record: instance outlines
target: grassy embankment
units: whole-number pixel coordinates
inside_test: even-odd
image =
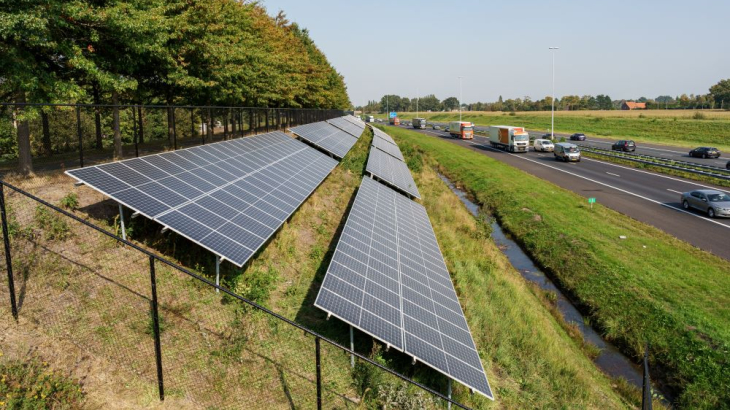
[[[461,184],[482,204],[491,210],[504,226],[549,273],[582,304],[605,336],[621,345],[624,351],[636,357],[640,357],[645,341],[650,343],[654,374],[678,393],[677,403],[684,408],[728,408],[730,404],[730,365],[727,354],[730,347],[730,263],[691,246],[657,229],[624,217],[600,205],[590,210],[584,198],[480,154],[441,140],[403,129],[387,128],[388,132],[398,140],[402,148],[423,150],[430,163]]]
[[[52,355],[60,368],[72,367],[80,354],[108,358],[85,381],[90,403],[123,402],[130,407],[157,406],[149,322],[146,312],[149,281],[147,259],[74,223],[68,223],[37,210],[34,205],[12,195],[13,242],[18,265],[30,272],[20,324],[31,337],[20,341]],[[525,283],[488,237],[488,227],[478,223],[428,166],[424,166],[419,152],[404,149],[423,197],[497,398],[495,404],[455,384],[455,398],[476,407],[531,408],[579,407],[584,408],[620,408],[638,404],[640,398],[622,383],[614,383],[599,372],[583,352],[590,350],[568,335],[575,330],[555,318],[545,307],[551,307],[549,295]],[[167,398],[162,408],[221,407],[232,397],[251,407],[313,406],[313,340],[230,301],[163,266],[158,266],[158,291],[161,305],[163,358]],[[236,291],[346,345],[348,327],[311,306],[330,259],[350,201],[360,182],[371,136],[366,135],[335,170],[243,271],[224,263],[225,283]],[[403,406],[424,403],[412,388],[405,393],[393,379],[359,367],[351,373],[348,357],[324,345],[323,368],[326,402],[344,405],[364,395],[372,407],[396,400]],[[116,229],[116,205],[86,187],[74,189],[65,176],[42,176],[24,183],[31,191],[55,203],[63,202],[96,223]],[[149,233],[143,218],[130,220],[129,234],[135,239],[206,273],[211,272],[210,255],[172,234]],[[423,365],[411,366],[409,358],[394,351],[384,352],[367,337],[358,333],[355,348],[420,381],[445,391],[446,379]],[[66,340],[61,351],[51,350]],[[72,201],[69,190],[79,195]],[[115,380],[105,386],[100,380]],[[120,370],[133,369],[133,375]]]
[[[730,111],[708,110],[692,111],[668,110],[639,111],[559,111],[555,113],[555,131],[565,133],[583,132],[590,136],[618,139],[632,139],[641,143],[653,143],[673,145],[688,148],[704,145],[714,146],[725,152],[730,152]],[[462,112],[462,119],[482,126],[495,125],[508,125],[523,126],[532,130],[549,130],[551,121],[549,110],[544,112],[517,112],[513,115],[505,112]],[[422,117],[438,122],[458,121],[459,113],[440,113],[419,113]],[[399,118],[408,119],[415,117],[417,113],[399,113]],[[377,117],[386,118],[384,114]],[[695,116],[704,118],[696,120]]]

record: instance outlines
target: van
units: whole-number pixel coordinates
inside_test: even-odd
[[[553,142],[548,139],[535,139],[534,141],[533,148],[534,146],[534,151],[549,152],[555,151],[554,150],[554,146]]]
[[[556,160],[562,160],[566,162],[573,161],[580,162],[581,158],[580,150],[578,146],[574,144],[570,143],[555,143],[554,146],[554,156]]]

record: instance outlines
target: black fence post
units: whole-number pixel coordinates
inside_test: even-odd
[[[266,117],[265,122],[266,132],[268,133],[270,130],[270,124],[269,119],[270,115],[270,111],[267,107],[267,109],[265,109],[265,113]]]
[[[158,307],[156,283],[155,268],[155,261],[153,256],[149,256],[150,269],[151,291],[152,300],[151,301],[151,310],[153,322],[155,344],[156,364],[157,368],[158,386],[160,400],[164,402],[164,394],[163,373],[161,351],[160,333],[159,326]]]
[[[83,135],[82,136],[81,118],[80,107],[76,105],[77,134],[78,134],[79,149],[79,153],[80,167],[84,167],[83,150],[83,139],[82,141]]]
[[[173,144],[173,150],[177,150],[177,140],[176,125],[175,108],[173,107],[172,106],[171,111],[172,128]]]
[[[131,107],[131,108],[133,120],[133,137],[135,149],[135,157],[139,157],[138,144],[137,124],[137,120],[136,111],[134,106]]]
[[[143,116],[142,107],[141,105],[137,107],[138,114],[139,128],[139,135],[138,142],[140,143],[144,143],[144,127]]]
[[[643,368],[644,372],[643,375],[642,398],[642,410],[652,410],[653,405],[652,401],[651,384],[649,375],[648,356],[648,350],[649,348],[648,343],[646,345],[644,358],[643,363]]]
[[[4,194],[4,185],[0,182],[0,215],[2,222],[2,229],[4,241],[5,258],[7,267],[8,285],[10,296],[11,310],[13,316],[17,322],[18,314],[14,286],[14,280],[12,270],[12,263],[10,243]]]
[[[321,375],[321,366],[320,343],[320,338],[315,336],[316,356],[316,367],[317,389],[317,409],[322,409],[322,396]]]

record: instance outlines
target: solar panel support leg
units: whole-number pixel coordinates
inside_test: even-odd
[[[220,286],[220,264],[221,260],[220,256],[216,255],[216,286]],[[216,289],[216,293],[219,293],[219,291],[218,287]]]
[[[127,239],[126,234],[125,223],[124,218],[123,207],[121,203],[118,203],[119,209],[120,222],[121,232],[122,239],[126,241]]]
[[[352,326],[350,326],[350,350],[354,352],[354,331]],[[354,368],[355,362],[355,358],[354,354],[351,354],[351,368]]]
[[[450,377],[448,380],[448,399],[451,400],[452,398],[452,380]],[[448,410],[452,409],[451,408],[451,401],[449,401],[447,405]]]

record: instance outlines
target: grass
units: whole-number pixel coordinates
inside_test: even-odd
[[[617,139],[631,139],[643,143],[657,143],[689,148],[704,145],[713,145],[721,150],[730,152],[730,143],[727,138],[730,133],[730,111],[710,110],[695,111],[684,110],[616,111],[559,111],[555,113],[555,131],[566,133],[582,132],[593,136]],[[543,112],[517,112],[513,115],[503,112],[462,112],[463,121],[470,121],[483,126],[503,124],[522,126],[532,130],[550,130],[551,116],[549,111]],[[440,113],[420,113],[421,116],[433,121],[458,121],[459,113]],[[416,113],[401,113],[401,119],[409,119],[415,117]]]
[[[655,376],[677,394],[676,403],[685,408],[730,408],[730,366],[727,356],[730,340],[730,263],[693,247],[657,229],[624,217],[600,204],[589,209],[582,197],[485,156],[441,140],[403,129],[387,128],[405,149],[418,149],[447,175],[464,186],[482,204],[493,211],[505,229],[513,235],[541,266],[558,280],[559,284],[578,300],[607,338],[616,342],[629,355],[639,358],[646,341],[651,344],[651,361]],[[619,240],[620,235],[628,236],[626,240]],[[533,219],[540,214],[540,223]]]
[[[0,409],[80,409],[84,407],[84,394],[80,383],[64,374],[49,367],[48,362],[43,362],[35,357],[29,357],[24,360],[0,361]]]

